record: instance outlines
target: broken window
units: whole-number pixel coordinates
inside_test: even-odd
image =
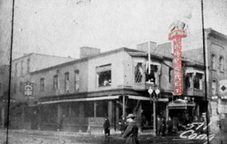
[[[194,84],[194,88],[199,89],[201,90],[202,88],[202,80],[203,74],[199,73],[196,73],[193,80]]]
[[[142,63],[137,63],[135,67],[135,71],[134,76],[135,74],[135,83],[142,83],[143,73],[143,67]]]
[[[98,80],[98,87],[111,86],[111,80],[112,82],[111,75],[111,65],[109,64],[110,65],[105,65],[97,67],[96,69]]]
[[[156,65],[150,65],[150,74],[149,72],[149,68],[147,68],[146,78],[146,82],[150,82],[156,84],[157,83],[156,80],[156,74],[158,70],[158,66]]]

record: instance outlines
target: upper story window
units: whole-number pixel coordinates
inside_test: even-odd
[[[41,92],[45,90],[45,80],[46,79],[42,78],[40,80],[40,90]]]
[[[17,91],[17,83],[15,83],[13,89],[14,95]]]
[[[23,82],[20,82],[20,91],[22,94],[24,87]]]
[[[216,94],[217,89],[216,91],[217,88],[217,85],[216,80],[213,80],[212,83],[212,96],[215,96]]]
[[[3,88],[2,87],[2,83],[0,83],[0,93],[1,93]]]
[[[111,64],[107,64],[109,65],[105,65],[97,67],[96,66],[96,70],[98,81],[98,87],[111,86],[111,80],[112,82],[111,75]]]
[[[23,74],[23,70],[24,72],[23,68],[24,70],[23,65],[23,61],[21,61],[21,77]]]
[[[79,70],[75,70],[74,73],[74,89],[75,91],[79,91],[79,80],[80,82],[79,74]]]
[[[168,80],[170,84],[172,81],[173,69],[174,68],[169,67],[168,71],[169,79]]]
[[[143,73],[143,63],[142,62],[138,62],[137,64],[136,62],[134,74],[135,78],[135,83],[142,83]]]
[[[219,61],[219,67],[220,71],[224,71],[224,57],[222,56],[220,56]]]
[[[158,76],[158,69],[159,65],[157,65],[151,64],[150,67],[150,73],[149,70],[149,64],[148,67],[146,69],[146,82],[150,82],[154,84],[158,84],[158,79],[159,81]]]
[[[58,75],[54,75],[53,80],[53,89],[56,90],[58,89]]]
[[[216,58],[214,54],[212,54],[211,57],[211,69],[215,70],[216,68]]]
[[[65,82],[64,80],[65,84],[65,92],[69,92],[69,72],[66,72],[65,75]]]
[[[15,77],[17,77],[17,73],[18,65],[16,62],[15,67]]]
[[[185,79],[185,87],[188,88],[192,88],[192,85],[193,73],[187,73]]]
[[[30,71],[30,59],[27,59],[27,73],[31,72]]]
[[[203,74],[199,73],[195,73],[193,81],[194,84],[194,88],[202,90]]]

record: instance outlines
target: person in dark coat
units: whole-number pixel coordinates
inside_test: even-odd
[[[62,128],[65,117],[65,115],[62,115],[60,119],[58,124],[58,128],[57,131],[62,131]]]
[[[161,125],[162,123],[161,130],[162,136],[165,136],[166,130],[166,122],[165,117],[162,117],[161,122],[162,120]]]
[[[127,127],[124,133],[123,134],[123,138],[125,138],[125,144],[139,144],[138,135],[138,127],[135,121],[134,122],[135,115],[131,114],[130,113],[127,117],[128,126]]]
[[[169,117],[168,121],[167,122],[167,126],[169,135],[171,132],[172,134],[173,123],[171,118]]]
[[[121,134],[123,134],[127,126],[126,121],[124,116],[122,114],[122,119],[119,120],[119,123]]]
[[[103,126],[104,130],[104,134],[109,136],[110,134],[110,128],[109,130],[110,126],[110,123],[108,118],[106,116],[104,122]]]

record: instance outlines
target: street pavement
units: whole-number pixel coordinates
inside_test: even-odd
[[[4,130],[0,130],[0,139],[1,143],[0,144],[124,144],[124,140],[121,136],[119,132],[113,133],[109,136],[105,136],[101,133],[91,133],[93,134],[85,133],[63,132],[49,131],[43,131],[35,130],[37,131],[27,130],[9,130],[9,133],[7,138],[6,135],[6,131]],[[149,133],[143,133],[139,134],[139,140],[140,144],[202,144],[206,142],[205,140],[192,139],[180,138],[179,134],[176,134],[164,136],[154,136]],[[220,134],[215,136],[215,138],[208,144],[227,144],[227,139],[224,139],[227,135]],[[7,140],[5,139],[8,138]]]

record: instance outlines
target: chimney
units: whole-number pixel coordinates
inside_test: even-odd
[[[141,44],[139,44],[137,45],[137,49],[145,52],[148,52],[148,47],[150,44],[150,51],[154,51],[156,48],[156,42],[149,41]]]
[[[83,58],[92,56],[100,54],[100,49],[96,48],[88,47],[81,47],[80,50],[80,58]]]

